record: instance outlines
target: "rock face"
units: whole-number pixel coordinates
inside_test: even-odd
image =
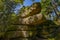
[[[34,3],[29,7],[22,8],[24,9],[22,11],[20,10],[21,11],[19,15],[18,14],[19,20],[18,24],[23,24],[28,25],[35,25],[43,23],[46,19],[45,18],[43,14],[39,12],[41,12],[41,5],[39,2],[35,3]],[[19,22],[20,22],[21,23],[19,23]]]
[[[34,15],[39,13],[40,11],[41,13],[41,5],[38,1],[37,3],[33,3],[30,7],[26,7],[24,10],[23,12],[22,10],[22,12],[19,16],[23,18]]]
[[[51,26],[49,24],[51,24],[51,23],[48,22],[48,21],[46,21],[43,15],[39,13],[41,12],[41,6],[40,3],[33,3],[34,4],[29,7],[29,8],[25,8],[24,11],[22,11],[22,13],[19,15],[20,18],[18,18],[19,19],[17,23],[15,21],[14,26],[7,27],[7,30],[6,31],[4,30],[5,32],[0,32],[1,35],[0,35],[0,38],[1,40],[33,40],[34,39],[34,40],[44,40],[43,38],[48,38],[49,36],[51,36],[51,33],[52,35],[55,36],[55,35],[53,35],[54,33],[53,32],[55,31],[53,29],[55,29],[56,30],[56,28],[52,28],[50,29],[50,27],[55,27],[55,26]],[[43,24],[43,21],[45,24]],[[55,25],[55,24],[52,24],[52,25]],[[47,22],[47,24],[45,22]],[[47,39],[44,39],[47,40]],[[35,39],[35,38],[37,38]],[[51,21],[50,22],[51,22]],[[48,23],[49,23],[49,24]],[[49,26],[50,26],[50,27]],[[0,29],[1,30],[1,29]],[[53,31],[52,31],[53,30]]]
[[[19,25],[17,24],[13,26],[10,26],[9,28],[7,27],[7,30],[5,32],[1,32],[0,38],[1,37],[1,40],[32,40],[31,38],[36,35],[36,26],[32,25],[34,23],[36,24],[36,22],[38,22],[39,20],[41,20],[42,17],[42,15],[40,14],[41,15],[41,18],[40,19],[38,19],[40,16],[35,14],[37,14],[41,11],[41,6],[40,3],[33,3],[33,5],[31,5],[29,9],[27,8],[24,9],[24,11],[19,15],[20,17],[19,20],[18,20],[19,22],[18,23],[20,23]],[[36,20],[36,22],[34,21],[36,16],[37,17],[38,21]],[[22,21],[20,21],[20,19],[22,18]],[[25,25],[25,24],[28,24],[28,25]],[[34,14],[35,16],[33,16]],[[30,26],[29,24],[31,24]],[[29,19],[31,19],[29,20]],[[21,24],[21,23],[23,23]],[[31,17],[30,17],[31,16]],[[26,21],[25,21],[26,20]],[[13,28],[12,28],[13,27]],[[14,29],[15,28],[15,29]],[[14,30],[13,29],[14,29]]]

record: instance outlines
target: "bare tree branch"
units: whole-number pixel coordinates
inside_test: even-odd
[[[54,10],[58,18],[59,15],[59,12],[57,8],[58,4],[54,1],[56,0],[52,0],[51,4],[52,4]]]

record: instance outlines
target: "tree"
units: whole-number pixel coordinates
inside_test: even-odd
[[[41,2],[36,2],[34,3],[30,6],[26,7],[22,7],[19,13],[17,14],[14,13],[14,9],[15,9],[17,4],[19,3],[23,5],[24,0],[0,0],[0,17],[1,15],[0,19],[1,17],[0,22],[0,28],[1,32],[0,33],[0,37],[1,37],[5,38],[3,39],[6,40],[10,39],[8,40],[13,39],[14,40],[15,37],[15,40],[30,40],[26,38],[27,37],[33,37],[29,39],[31,40],[36,38],[37,40],[37,36],[39,39],[39,37],[43,39],[44,38],[48,38],[46,39],[52,38],[56,38],[57,40],[57,36],[59,39],[60,35],[59,37],[60,32],[59,34],[60,22],[60,12],[57,7],[60,6],[60,1],[58,0],[41,0]],[[23,39],[19,37],[26,37],[24,39]],[[30,0],[33,1],[35,0]]]

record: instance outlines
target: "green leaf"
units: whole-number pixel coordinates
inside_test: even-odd
[[[23,4],[23,1],[25,0],[12,0],[10,1],[14,1],[14,2]]]

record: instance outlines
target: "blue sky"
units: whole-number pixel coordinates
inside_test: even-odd
[[[25,0],[23,4],[25,6],[29,6],[33,4],[34,3],[30,0]],[[14,12],[17,14],[22,6],[23,5],[18,4],[16,7]],[[54,11],[51,15],[50,21],[51,19],[52,21],[53,19],[55,18],[51,16],[56,16]],[[42,0],[36,0],[33,2],[40,2]],[[60,6],[57,7],[60,12]]]
[[[57,7],[60,12],[60,6]]]
[[[33,2],[31,0],[25,0],[23,4],[24,6],[28,6],[32,5]],[[18,12],[22,6],[23,5],[18,4],[16,7],[14,12],[17,13],[18,13]],[[34,2],[40,2],[42,0],[35,0]],[[60,12],[60,6],[57,7]]]
[[[33,2],[31,0],[25,0],[24,2],[24,6],[30,6]],[[35,0],[34,2],[40,2],[40,0]]]
[[[25,6],[29,6],[33,4],[34,3],[30,0],[25,0],[23,4]],[[18,4],[16,7],[14,12],[17,13],[18,13],[18,12],[22,6],[23,5]],[[33,2],[40,2],[40,0],[36,0]]]

